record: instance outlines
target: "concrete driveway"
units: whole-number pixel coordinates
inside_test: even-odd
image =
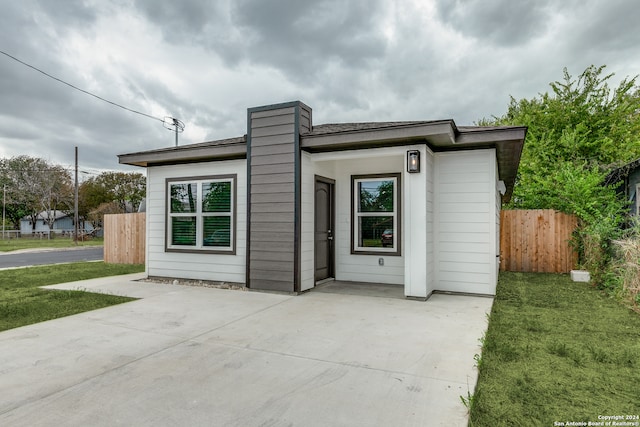
[[[202,288],[132,281],[141,275],[129,275],[53,286],[57,288],[94,290],[143,298],[137,301],[0,333],[0,425],[13,426],[360,426],[467,426],[467,413],[459,398],[473,391],[477,377],[473,356],[480,351],[479,340],[486,328],[486,315],[493,301],[489,298],[435,294],[428,302],[366,296],[311,292],[298,296]]]

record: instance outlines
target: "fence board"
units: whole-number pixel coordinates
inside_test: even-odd
[[[110,214],[104,216],[104,263],[127,264],[141,264],[145,263],[145,249],[146,217],[146,213],[131,213],[127,214]]]
[[[576,267],[577,255],[568,243],[573,232],[577,226],[577,217],[552,210],[502,210],[501,214],[500,253],[500,271],[567,273]]]

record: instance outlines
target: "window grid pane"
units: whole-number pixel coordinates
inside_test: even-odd
[[[180,216],[178,217],[172,217],[172,245],[187,246],[196,246],[196,229],[197,217],[190,217]]]
[[[359,239],[358,240],[358,246],[364,248],[370,248],[375,247],[379,248],[386,247],[394,248],[394,216],[360,216],[358,226]]]
[[[198,195],[196,183],[185,183],[183,184],[173,184],[170,186],[171,198],[170,208],[172,213],[196,213],[197,209],[197,201]]]
[[[390,179],[382,179],[378,180],[374,180],[358,181],[358,194],[359,198],[358,205],[358,212],[394,212],[394,180]]]
[[[228,216],[208,216],[203,219],[203,246],[212,247],[227,247],[231,245],[231,218]]]
[[[203,183],[203,188],[202,192],[203,196],[202,207],[202,212],[231,212],[231,182],[227,181],[222,182],[213,182]]]

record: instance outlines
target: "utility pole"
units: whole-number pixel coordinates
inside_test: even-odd
[[[163,126],[167,129],[173,131],[175,134],[175,147],[178,147],[178,134],[184,131],[185,126],[183,122],[176,118],[166,116],[163,121]]]
[[[74,240],[77,247],[78,244],[78,224],[79,220],[78,209],[78,148],[76,145],[75,150],[75,186],[74,209]]]
[[[179,119],[173,118],[173,125],[175,129],[175,147],[178,147],[178,136],[179,130],[178,132],[179,127],[178,120]]]
[[[5,227],[6,207],[6,184],[4,184],[3,187],[3,204],[2,223],[2,235],[3,241],[5,238]]]

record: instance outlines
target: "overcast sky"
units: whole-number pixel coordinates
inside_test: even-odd
[[[459,125],[469,125],[482,118],[505,114],[510,96],[527,99],[549,90],[549,83],[561,79],[564,66],[575,76],[591,65],[607,65],[607,72],[617,74],[611,83],[640,74],[640,6],[636,0],[286,0],[97,0],[93,1],[49,0],[4,1],[0,2],[0,49],[54,76],[111,101],[159,118],[175,116],[187,124],[180,145],[246,134],[246,108],[300,99],[312,108],[315,124],[339,122],[452,119]],[[117,154],[174,146],[174,135],[158,121],[120,109],[70,88],[0,54],[0,158],[25,154],[72,166],[75,146],[79,147],[81,169],[94,172],[105,169],[137,170],[117,164]]]

